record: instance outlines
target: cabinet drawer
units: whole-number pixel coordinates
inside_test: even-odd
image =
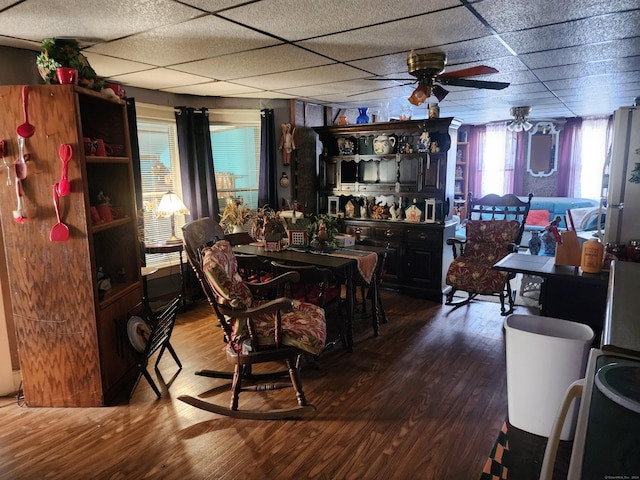
[[[378,184],[364,185],[360,184],[359,187],[359,191],[363,192],[367,192],[394,193],[395,191],[395,184]]]
[[[375,227],[374,233],[376,240],[386,240],[393,241],[397,242],[403,239],[403,227],[383,226],[379,227]]]
[[[440,241],[440,233],[438,232],[419,229],[407,229],[407,239],[408,243],[413,244],[438,244]]]
[[[356,188],[355,184],[351,183],[342,183],[340,187],[342,191],[355,191],[356,189]]]

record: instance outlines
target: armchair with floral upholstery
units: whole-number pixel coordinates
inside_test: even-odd
[[[191,405],[208,411],[238,418],[271,419],[299,417],[313,410],[303,393],[299,370],[299,358],[304,353],[319,354],[325,346],[326,328],[324,310],[314,305],[283,297],[276,298],[263,292],[273,291],[298,274],[291,272],[264,282],[251,283],[243,281],[238,271],[238,264],[230,243],[221,237],[214,221],[206,217],[189,223],[183,227],[187,257],[202,287],[224,333],[227,360],[234,365],[234,372],[202,370],[195,373],[201,376],[231,380],[231,400],[229,408],[188,395],[183,395],[178,398]],[[261,392],[293,386],[298,405],[292,408],[239,409],[239,394],[243,391],[254,391]],[[286,363],[286,369],[252,372],[252,366],[256,364],[274,365],[272,363]],[[206,393],[208,395],[229,389],[229,383]],[[289,376],[289,381],[274,383],[277,378]],[[217,233],[211,238],[202,232]]]
[[[456,308],[467,304],[478,295],[499,295],[502,315],[509,315],[514,311],[515,294],[511,286],[511,281],[516,275],[491,269],[493,265],[510,253],[516,252],[520,243],[533,194],[529,194],[527,202],[522,201],[512,194],[501,196],[491,194],[476,200],[469,193],[468,204],[468,217],[466,221],[466,239],[451,238],[447,240],[447,244],[452,246],[454,258],[447,271],[446,282],[450,287],[446,295],[446,305],[452,305]],[[454,296],[457,291],[468,292],[468,297],[454,302]],[[504,307],[506,298],[509,308]]]

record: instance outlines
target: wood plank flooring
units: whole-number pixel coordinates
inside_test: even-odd
[[[162,399],[158,400],[146,381],[142,378],[128,405],[102,408],[20,408],[12,398],[0,398],[0,478],[13,480],[58,479],[385,479],[458,480],[477,479],[507,413],[504,337],[498,304],[478,301],[452,312],[450,307],[386,291],[381,295],[390,320],[380,328],[381,335],[373,338],[367,317],[357,321],[354,353],[346,353],[339,346],[323,355],[315,366],[306,366],[302,373],[305,394],[318,411],[303,420],[256,421],[236,420],[198,410],[177,400],[180,394],[201,395],[221,382],[193,375],[200,368],[228,369],[220,330],[216,327],[208,305],[203,302],[178,316],[172,342],[185,368],[175,376],[178,369],[168,353],[160,361]],[[274,392],[241,394],[241,401],[248,405],[295,403],[291,389]],[[517,313],[529,313],[527,307],[518,307]],[[227,404],[227,393],[217,399]]]

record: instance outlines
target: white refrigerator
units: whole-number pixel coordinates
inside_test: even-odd
[[[640,240],[640,106],[618,108],[615,112],[611,159],[610,163],[604,237],[604,241],[609,243],[626,244],[631,240]]]

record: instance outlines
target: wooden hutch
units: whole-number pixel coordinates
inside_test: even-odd
[[[441,303],[443,298],[444,278],[452,257],[451,248],[446,245],[446,239],[455,236],[455,224],[452,220],[455,182],[457,130],[461,122],[452,118],[431,119],[339,126],[315,127],[323,146],[320,158],[321,189],[320,196],[320,211],[344,214],[344,232],[355,235],[357,243],[390,247],[386,268],[385,285]],[[369,210],[360,208],[366,202],[370,205],[400,206],[403,212],[414,204],[422,213],[418,221],[409,221],[403,214],[400,220],[389,220],[388,207],[380,218],[372,218]],[[380,154],[374,147],[374,141],[381,136],[393,139],[391,151]],[[428,141],[425,146],[424,132],[428,132]]]
[[[127,396],[138,372],[126,332],[126,321],[142,299],[141,265],[126,105],[124,101],[71,85],[28,86],[28,118],[35,127],[35,134],[25,139],[26,175],[21,182],[24,223],[17,223],[16,171],[13,165],[0,171],[3,185],[0,189],[1,237],[7,263],[0,268],[1,280],[9,286],[25,400],[27,405],[38,407],[87,407],[107,405]],[[6,141],[6,160],[10,165],[20,157],[16,127],[24,122],[21,86],[1,86],[2,107],[0,137]],[[74,152],[68,165],[69,193],[59,198],[61,220],[68,226],[70,233],[67,241],[50,241],[50,230],[58,222],[54,206],[54,184],[60,181],[62,166],[59,151],[60,144],[69,144]],[[96,205],[101,192],[110,199],[118,217],[105,223],[92,223],[91,207]],[[110,147],[110,156],[96,156],[84,151],[84,138],[101,139]],[[110,279],[111,288],[99,291],[98,284],[101,277]],[[12,185],[4,185],[8,173]]]

